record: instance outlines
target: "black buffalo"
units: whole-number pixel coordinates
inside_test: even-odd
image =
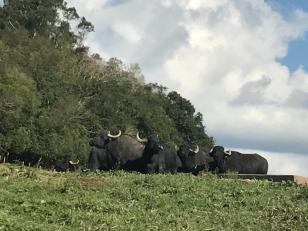
[[[112,159],[112,157],[111,155],[107,155],[106,151],[104,148],[100,148],[96,146],[92,146],[88,161],[88,168],[91,170],[108,170],[112,169],[115,165],[116,160]]]
[[[171,145],[164,143],[160,142],[158,136],[158,135],[153,134],[146,139],[142,141],[145,142],[145,147],[144,151],[143,156],[139,161],[139,166],[141,167],[140,171],[146,173],[176,173],[181,166],[181,161],[178,156],[175,148]],[[138,138],[138,133],[137,136]]]
[[[54,167],[55,170],[59,172],[74,171],[76,171],[78,168],[79,160],[75,161],[77,162],[69,161],[56,161]]]
[[[94,137],[89,143],[92,147],[89,157],[88,161],[88,165],[89,169],[94,170],[98,169],[101,170],[122,169],[131,170],[133,161],[143,156],[144,146],[143,144],[139,142],[134,138],[128,135],[121,135],[121,131],[116,135],[111,135],[109,131],[108,133],[104,132]]]
[[[225,151],[223,146],[215,146],[209,154],[213,157],[215,164],[219,171],[219,173],[224,173],[228,171],[232,171],[237,172],[240,174],[266,174],[268,170],[268,164],[267,160],[258,154],[244,154],[234,151]]]
[[[174,147],[170,145],[161,143],[157,135],[151,135],[144,139],[141,139],[138,132],[136,138],[126,135],[121,136],[121,132],[115,136],[111,136],[109,131],[96,136],[89,142],[92,147],[89,157],[88,166],[92,171],[97,169],[101,170],[122,169],[129,171],[137,171],[143,173],[164,173],[168,172],[175,173],[180,166],[181,168],[181,161]]]
[[[214,159],[209,154],[204,152],[200,150],[199,149],[198,144],[195,150],[191,149],[189,145],[188,144],[184,144],[182,145],[181,145],[178,151],[178,155],[182,163],[182,167],[178,170],[181,172],[190,172],[196,175],[201,171],[213,171],[215,170],[214,165]]]

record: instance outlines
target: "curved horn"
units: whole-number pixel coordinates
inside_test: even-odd
[[[116,135],[111,135],[110,131],[109,130],[107,136],[111,138],[117,138],[121,136],[121,130],[118,131],[120,132]]]
[[[231,150],[228,150],[224,151],[225,154],[229,156],[231,155]]]
[[[139,132],[137,132],[136,137],[137,140],[142,143],[146,143],[148,140],[146,138],[142,139],[139,137]]]
[[[196,153],[200,152],[199,151],[199,146],[197,145],[195,152]]]
[[[199,147],[200,146],[196,145],[196,149],[195,150],[189,149],[190,151],[196,153],[196,155],[199,151]]]
[[[70,160],[69,163],[69,164],[73,165],[77,165],[79,163],[79,159],[75,162],[74,162]]]

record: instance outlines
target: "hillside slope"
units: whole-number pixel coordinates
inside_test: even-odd
[[[214,175],[203,174],[196,177],[189,174],[163,175],[145,175],[121,172],[87,173],[59,173],[13,165],[2,165],[0,167],[0,230],[7,230],[308,230],[308,187],[302,187],[289,183],[273,183],[265,181],[246,183],[235,179],[227,180],[218,179]]]

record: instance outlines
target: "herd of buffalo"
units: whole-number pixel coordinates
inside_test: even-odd
[[[89,142],[91,149],[88,160],[88,169],[93,170],[99,170],[106,171],[114,169],[121,169],[129,171],[136,171],[142,173],[167,173],[186,172],[196,175],[201,171],[208,171],[222,173],[229,171],[236,172],[240,174],[266,174],[268,170],[268,164],[267,160],[258,154],[244,154],[234,151],[226,150],[221,146],[215,146],[209,153],[199,150],[198,144],[194,149],[187,144],[181,145],[178,149],[174,146],[160,141],[158,135],[151,135],[146,138],[140,138],[139,133],[134,136],[123,134],[119,131],[118,135],[113,135],[109,132],[103,132],[97,135]],[[68,163],[59,162],[55,164],[55,169],[59,171],[76,170],[78,162],[69,161]]]

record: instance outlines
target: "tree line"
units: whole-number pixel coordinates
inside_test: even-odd
[[[44,166],[49,166],[56,160],[78,159],[85,164],[87,160],[89,151],[89,139],[94,134],[103,130],[109,130],[116,133],[119,129],[126,134],[135,135],[138,130],[145,136],[155,131],[163,141],[178,145],[187,142],[191,144],[197,144],[202,148],[208,150],[213,146],[213,139],[206,132],[202,114],[196,111],[192,103],[175,91],[170,91],[165,87],[155,83],[145,83],[144,78],[138,64],[126,64],[117,58],[106,60],[102,58],[97,54],[90,54],[89,49],[83,43],[86,35],[94,30],[94,26],[83,17],[79,16],[75,8],[68,7],[66,2],[62,0],[8,0],[0,9],[0,146],[0,154],[9,153],[17,158],[24,156],[31,159],[40,158]],[[76,25],[76,29],[72,30],[72,25]]]

